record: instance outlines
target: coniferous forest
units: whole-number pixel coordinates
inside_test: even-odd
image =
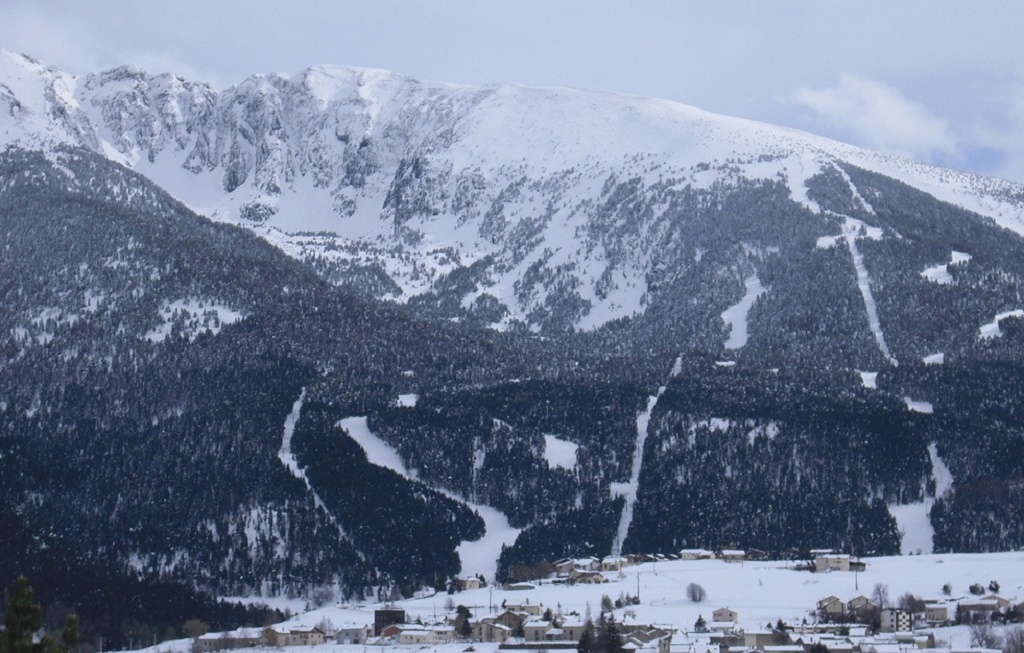
[[[899,553],[900,533],[886,506],[937,498],[931,514],[937,551],[999,550],[1024,546],[1023,327],[1012,315],[998,322],[1001,337],[979,338],[978,326],[1023,305],[1024,241],[982,219],[880,175],[848,166],[812,178],[808,193],[838,225],[849,217],[895,237],[857,241],[871,263],[878,317],[896,365],[890,365],[872,333],[846,248],[816,246],[817,235],[781,183],[749,180],[703,190],[647,187],[634,180],[609,180],[605,203],[593,211],[609,242],[628,236],[629,219],[655,202],[673,207],[676,253],[664,248],[645,313],[580,334],[570,327],[580,299],[568,285],[552,295],[537,328],[486,329],[501,307],[485,299],[467,307],[458,300],[494,263],[488,259],[456,269],[429,293],[403,305],[381,302],[358,280],[388,288],[377,270],[343,275],[337,268],[297,261],[245,230],[200,218],[144,178],[83,149],[48,155],[11,148],[0,156],[0,521],[0,582],[27,575],[45,602],[78,611],[84,634],[118,642],[176,632],[192,617],[214,624],[264,623],[274,613],[217,602],[215,596],[258,595],[373,597],[443,586],[462,569],[455,547],[483,535],[484,522],[463,500],[495,507],[523,532],[499,559],[499,579],[528,578],[562,556],[725,547],[756,548],[778,557],[797,557],[810,548],[831,547],[866,556]],[[725,349],[722,312],[743,296],[743,279],[754,271],[768,289],[749,309],[750,338],[741,349]],[[414,481],[372,464],[341,424],[358,416],[419,475]],[[632,523],[624,541],[615,541],[624,498],[613,489],[630,480],[639,416],[654,396]],[[951,242],[972,249],[970,265],[949,266],[954,282],[943,287],[922,278],[919,270],[948,257]],[[544,442],[553,435],[577,447],[573,469],[548,464]],[[305,479],[283,465],[285,424],[302,397],[289,449]],[[936,488],[935,455],[951,471],[953,488]],[[851,181],[875,209],[866,213],[852,197]],[[684,266],[681,257],[696,245],[704,256]],[[923,362],[935,352],[946,352],[942,365]],[[415,186],[416,166],[399,171]],[[932,412],[909,409],[926,400]],[[415,406],[396,401],[414,393]]]

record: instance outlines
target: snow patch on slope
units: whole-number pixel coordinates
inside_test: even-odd
[[[754,303],[766,290],[757,275],[753,274],[745,280],[746,291],[744,297],[736,304],[726,309],[721,316],[730,330],[729,335],[724,345],[725,349],[738,349],[746,345],[748,338],[748,314]]]
[[[749,431],[747,435],[749,445],[753,446],[756,440],[760,437],[773,441],[780,431],[776,422],[772,421],[767,424],[756,426]]]
[[[925,554],[931,554],[934,549],[934,529],[930,521],[929,513],[934,502],[933,498],[925,501],[911,504],[890,504],[887,508],[897,523],[897,528],[901,536],[901,543],[900,550],[902,555]]]
[[[922,277],[928,280],[941,285],[948,285],[952,283],[953,278],[949,270],[950,267],[962,264],[971,260],[972,256],[964,252],[952,251],[951,255],[951,259],[949,263],[928,267],[920,273]]]
[[[933,442],[928,445],[928,451],[932,469],[932,474],[935,486],[935,494],[937,498],[946,498],[953,489],[954,481],[951,471],[938,454],[937,448],[937,444]]]
[[[1002,320],[1009,317],[1024,317],[1024,310],[1017,309],[1000,313],[996,315],[992,322],[986,323],[979,328],[979,339],[988,339],[997,337],[1001,337],[1003,334],[998,323]]]
[[[930,520],[930,513],[936,498],[947,497],[952,488],[953,481],[951,472],[938,455],[936,443],[930,443],[927,448],[932,468],[932,478],[935,489],[935,497],[927,497],[921,502],[909,504],[890,504],[887,509],[897,522],[898,529],[901,534],[901,551],[902,555],[921,554],[931,554],[934,550],[934,528]]]
[[[545,434],[544,437],[545,446],[544,451],[544,456],[549,469],[558,468],[570,470],[574,469],[577,464],[578,445],[572,442],[562,439],[550,434]]]
[[[650,418],[658,399],[665,390],[664,386],[659,389],[658,395],[649,397],[646,409],[639,414],[636,421],[637,429],[637,438],[632,463],[630,480],[624,484],[613,484],[613,493],[624,497],[625,501],[613,543],[612,555],[616,556],[621,555],[622,547],[632,522],[639,484],[639,478],[642,467],[645,442],[647,438]]]
[[[842,235],[833,235],[829,236],[822,236],[817,239],[815,248],[827,250],[837,246],[839,242],[843,238]]]
[[[418,481],[418,473],[415,469],[407,468],[396,449],[370,431],[366,417],[350,417],[339,421],[337,425],[345,430],[352,439],[356,441],[366,454],[368,461],[375,465],[391,470],[406,478]]]
[[[176,325],[180,330],[180,335],[192,342],[202,333],[209,333],[215,336],[223,327],[244,319],[247,315],[215,300],[196,298],[186,298],[172,301],[164,301],[158,311],[161,321],[158,326],[146,333],[143,337],[153,343],[161,343],[171,335]]]
[[[933,406],[930,402],[915,400],[908,396],[903,398],[907,407],[911,411],[926,414],[932,414],[934,411]]]
[[[408,394],[402,394],[397,397],[397,405],[400,407],[413,408],[417,405],[419,397],[417,394],[412,393]]]

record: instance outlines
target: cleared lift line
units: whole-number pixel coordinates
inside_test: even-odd
[[[650,418],[659,399],[665,391],[667,386],[661,386],[655,396],[649,396],[646,409],[637,416],[637,439],[632,461],[630,482],[613,487],[613,493],[624,497],[625,501],[612,547],[612,553],[616,556],[621,555],[622,547],[632,522],[639,484],[640,473],[642,468],[645,445],[648,434]],[[670,373],[670,377],[676,376],[681,368],[681,358],[677,358]]]

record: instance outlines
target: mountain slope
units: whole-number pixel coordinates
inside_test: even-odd
[[[991,216],[1018,233],[1024,224],[1024,193],[1012,184],[926,167],[782,128],[720,116],[670,102],[565,89],[532,89],[512,86],[462,87],[422,82],[381,71],[319,66],[290,77],[260,74],[222,92],[177,77],[121,68],[76,79],[9,55],[4,65],[22,78],[36,73],[34,93],[24,93],[35,115],[65,115],[91,127],[83,137],[65,127],[66,138],[120,158],[199,211],[218,219],[250,226],[292,254],[313,263],[326,277],[370,295],[410,300],[447,315],[471,313],[496,324],[519,323],[552,331],[595,328],[617,318],[635,316],[671,301],[658,286],[663,269],[677,270],[707,249],[687,226],[693,213],[717,202],[717,191],[739,189],[741,183],[778,184],[779,200],[796,202],[817,215],[800,217],[815,237],[833,235],[834,227],[807,196],[807,180],[845,163],[882,173]]]
[[[304,456],[309,439],[333,432],[331,423],[316,425],[316,416],[328,410],[343,416],[394,402],[398,384],[465,384],[522,373],[531,356],[493,337],[413,320],[406,314],[343,296],[304,267],[244,231],[200,219],[143,178],[81,149],[43,154],[10,149],[0,157],[0,210],[5,246],[0,262],[3,280],[3,368],[0,374],[0,425],[5,505],[13,509],[29,547],[4,552],[4,574],[12,573],[37,550],[63,550],[67,565],[84,560],[233,593],[297,591],[338,582],[348,593],[393,583],[413,586],[458,572],[455,547],[482,534],[480,519],[458,502],[371,466],[357,447],[341,467],[353,481],[343,494],[320,504],[280,460],[287,419],[300,395],[306,397],[292,443],[301,467],[317,470]],[[380,520],[421,521],[427,535],[375,550],[374,540],[396,528]],[[355,445],[336,429],[328,447]],[[415,346],[423,339],[448,345],[436,351]],[[371,511],[358,515],[345,507],[358,504]],[[405,504],[402,510],[379,510],[382,504]],[[324,494],[326,481],[313,486]]]
[[[668,102],[564,89],[470,88],[421,82],[379,71],[317,66],[292,77],[255,76],[223,92],[176,77],[122,68],[77,79],[14,54],[0,58],[4,143],[0,214],[5,234],[0,408],[8,468],[3,487],[26,534],[55,532],[83,543],[77,555],[226,592],[304,592],[335,583],[348,594],[442,584],[458,570],[457,546],[480,535],[480,521],[456,497],[502,510],[521,535],[501,553],[500,577],[530,576],[564,555],[702,547],[752,547],[787,556],[828,545],[862,554],[897,553],[908,512],[930,524],[934,550],[994,550],[1024,545],[1021,333],[1024,191],[1017,185],[914,164],[785,129],[715,115]],[[420,483],[371,465],[344,426],[356,422],[395,449]],[[191,214],[177,200],[208,214],[214,223]]]

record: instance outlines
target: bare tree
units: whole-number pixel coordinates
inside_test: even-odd
[[[208,624],[197,619],[189,619],[184,624],[182,630],[185,636],[189,638],[196,638],[209,632],[210,628]]]
[[[331,620],[326,616],[315,626],[318,628],[329,638],[333,638],[337,633],[337,629]]]
[[[335,594],[332,588],[328,587],[322,587],[313,592],[312,600],[314,607],[322,607],[334,601],[335,597]]]
[[[702,602],[706,597],[706,591],[701,585],[694,583],[690,583],[687,587],[687,595],[690,600],[694,602]]]
[[[925,603],[923,600],[909,592],[906,592],[897,600],[897,607],[913,615],[924,612],[925,608]]]
[[[1012,628],[1008,628],[1004,631],[1003,640],[1003,653],[1024,653],[1024,626],[1019,625]]]
[[[888,587],[886,584],[876,583],[872,591],[871,601],[880,609],[884,609],[890,606],[890,601]]]
[[[992,649],[1001,648],[1002,641],[992,624],[988,622],[970,624],[971,646]]]
[[[614,605],[611,599],[608,595],[603,595],[601,599],[601,609],[602,613],[608,613],[613,612],[615,606]]]

